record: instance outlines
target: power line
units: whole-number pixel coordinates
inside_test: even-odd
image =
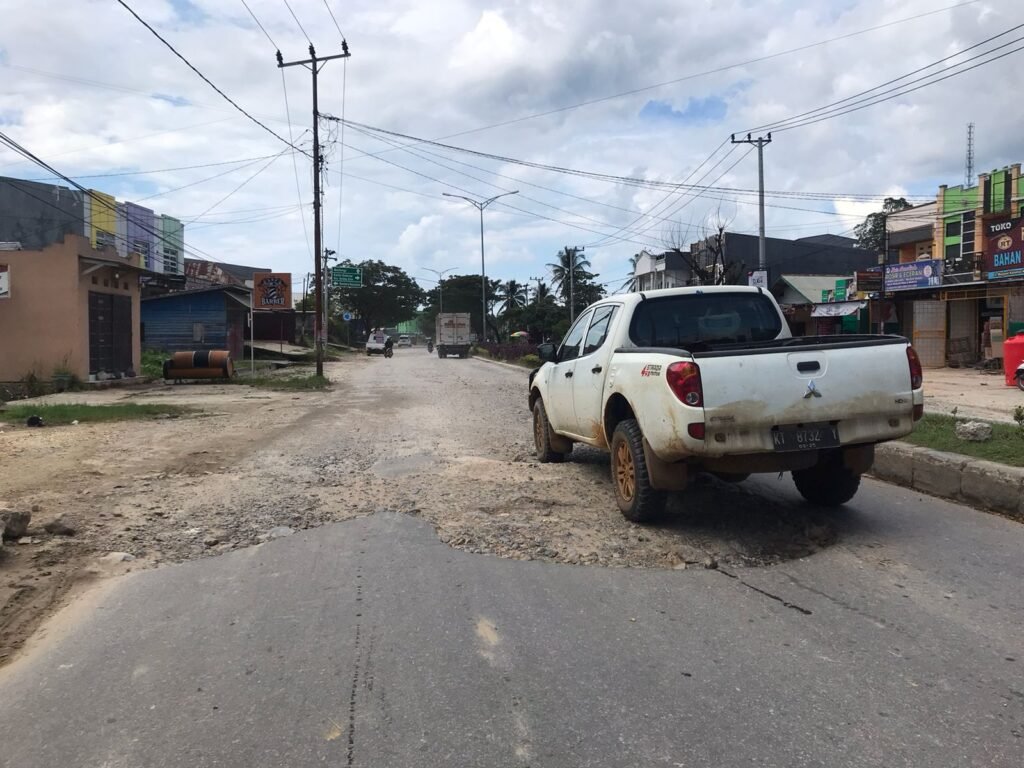
[[[780,121],[779,127],[772,126],[772,132],[781,132],[814,124],[845,115],[909,94],[996,61],[1024,49],[1024,45],[968,67],[961,66],[974,60],[988,56],[997,51],[1023,41],[1023,36],[1010,42],[951,66],[949,71],[941,77],[937,76],[944,73],[933,73],[893,88],[866,97],[842,106],[829,109],[824,107],[812,111],[811,116],[801,120],[792,117],[787,121]],[[906,86],[922,83],[912,88]]]
[[[295,21],[300,30],[302,34],[307,40],[308,43],[313,44],[292,8],[288,1],[289,0],[283,0],[283,1],[289,12]]]
[[[237,119],[236,117],[229,117],[186,126],[179,128],[164,130],[109,142],[84,148],[68,150],[50,155],[50,158],[59,157],[102,149],[111,146],[132,142],[163,135],[188,131],[197,128],[204,127]],[[0,168],[23,164],[28,161],[21,161],[4,164]]]
[[[966,0],[959,3],[899,19],[841,35],[770,54],[683,76],[673,79],[557,108],[494,123],[441,136],[438,140],[449,139],[493,129],[552,115],[612,100],[714,74],[766,61],[898,25],[980,2],[980,0]]]
[[[18,180],[0,177],[0,181],[14,187],[24,194],[82,223],[89,224],[86,218],[72,214],[49,201],[32,193],[19,184]],[[113,206],[104,198],[98,197],[69,177],[60,176],[66,181],[88,197],[91,202],[100,204],[116,214],[116,202]],[[169,245],[176,248],[178,244],[168,239],[161,233],[138,222],[134,222],[142,231],[152,236],[165,245]],[[12,148],[21,147],[0,131],[0,142]],[[197,248],[191,247],[192,253],[200,255],[210,261],[221,261]],[[121,240],[128,246],[127,238],[121,238],[115,233],[109,233],[117,240]],[[190,249],[185,248],[183,241],[181,244],[183,253],[187,253]],[[24,150],[31,159],[36,156]],[[16,149],[20,155],[24,148]],[[43,162],[34,159],[33,162]],[[52,169],[47,166],[48,171]]]
[[[226,195],[205,210],[199,216],[204,216],[212,211],[244,187],[250,182],[266,170],[278,159],[285,153],[283,151],[271,159],[254,173],[243,181]],[[190,224],[195,221],[185,222]]]
[[[77,179],[107,178],[155,174],[199,169],[244,163],[252,163],[278,156],[276,155],[262,156],[235,160],[159,169],[132,171],[117,172],[98,174],[76,174]],[[54,176],[23,178],[26,181],[47,182],[62,177]]]
[[[344,148],[339,154],[339,179],[338,202],[338,224],[337,231],[336,252],[340,253],[341,249],[343,201],[344,177]],[[341,110],[340,141],[344,147],[346,98],[347,84],[347,63],[348,59],[343,59],[343,72],[342,93]],[[338,30],[341,35],[340,26]],[[344,43],[344,37],[342,34],[342,39]]]
[[[267,38],[275,50],[279,50],[279,47],[271,37],[264,26],[256,16],[246,1],[247,0],[241,0],[242,3],[259,28]]]
[[[288,120],[289,140],[294,141],[293,129],[290,117],[290,108],[286,84],[286,80],[283,69],[280,69],[287,120]],[[297,197],[300,201],[302,199],[301,188],[297,163],[297,159],[293,153],[292,161],[296,187]],[[310,258],[313,258],[312,246],[310,240],[304,213],[301,217],[303,232]]]
[[[328,11],[342,40],[345,41],[345,36],[341,29],[333,12],[327,0],[324,0],[324,4]]]
[[[238,111],[244,115],[251,121],[273,136],[293,149],[308,154],[291,143],[253,116],[239,105],[217,86],[180,53],[148,23],[143,19],[123,0],[115,0],[122,6],[138,21],[146,28],[197,75]]]

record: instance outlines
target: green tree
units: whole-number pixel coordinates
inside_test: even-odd
[[[359,288],[332,288],[332,305],[342,309],[356,312],[364,321],[367,329],[391,326],[414,318],[418,308],[423,302],[425,294],[416,282],[402,269],[377,260],[368,260],[357,264],[345,259],[341,264],[345,266],[358,266],[362,268],[363,285]]]
[[[857,247],[876,253],[881,254],[885,248],[886,215],[909,209],[913,206],[904,198],[895,198],[887,197],[883,203],[882,210],[868,215],[863,223],[854,228],[854,233],[857,240]]]
[[[436,317],[440,310],[439,289],[443,294],[443,308],[445,313],[454,312],[471,314],[471,328],[474,333],[479,333],[482,304],[480,275],[456,275],[447,278],[437,287],[427,292],[424,297],[424,309],[421,321],[421,326],[427,335],[434,336]],[[487,300],[489,308],[498,299],[500,282],[496,280],[487,280]],[[493,319],[489,318],[488,325],[497,333]]]

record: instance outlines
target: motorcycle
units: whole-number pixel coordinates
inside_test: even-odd
[[[384,351],[384,356],[385,358],[389,358],[393,357],[393,349],[391,346],[387,346]]]
[[[428,354],[432,354],[434,349],[434,346],[432,341],[428,341],[427,346]]]

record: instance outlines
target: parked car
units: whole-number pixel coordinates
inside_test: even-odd
[[[666,490],[683,490],[698,472],[709,472],[729,481],[741,481],[752,473],[791,472],[799,492],[811,503],[829,506],[843,504],[855,495],[862,475],[873,463],[875,444],[907,435],[923,413],[922,367],[908,340],[897,336],[853,335],[792,338],[781,310],[770,294],[749,286],[720,286],[671,289],[616,296],[597,302],[580,315],[560,345],[542,344],[537,352],[545,363],[529,376],[529,399],[537,457],[543,462],[561,461],[577,442],[609,450],[615,497],[624,516],[635,521],[648,521],[664,507]]]

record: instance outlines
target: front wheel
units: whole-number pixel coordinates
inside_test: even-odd
[[[1017,374],[1016,381],[1017,385],[1019,389],[1024,390],[1024,372]]]
[[[845,466],[840,455],[834,455],[823,460],[816,465],[807,469],[793,471],[792,476],[797,489],[808,502],[821,506],[832,507],[840,506],[853,498],[859,488],[860,476]]]
[[[533,427],[535,446],[535,452],[538,460],[542,463],[555,463],[564,461],[565,454],[554,450],[552,446],[552,431],[542,399],[537,399],[533,408]]]
[[[652,487],[643,446],[643,435],[635,419],[625,419],[616,426],[611,443],[611,469],[616,501],[623,515],[629,520],[639,523],[649,522],[662,513],[666,502],[666,494]]]

